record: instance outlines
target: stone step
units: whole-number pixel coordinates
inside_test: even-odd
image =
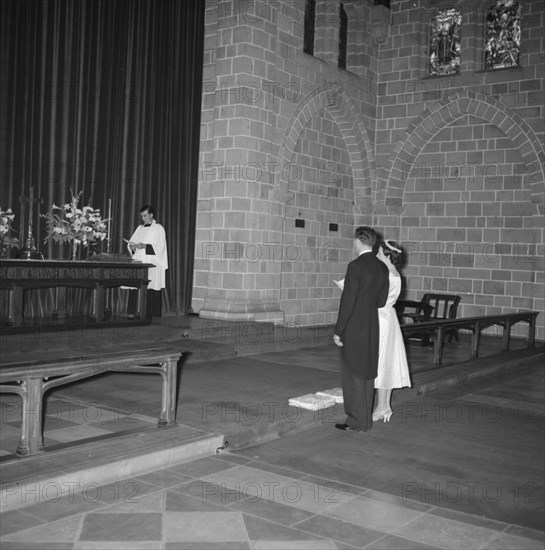
[[[181,424],[175,426],[145,431],[140,433],[103,439],[55,450],[28,457],[15,457],[0,461],[1,480],[0,491],[0,510],[4,512],[48,500],[57,500],[66,495],[80,494],[87,487],[92,488],[139,476],[154,471],[216,454],[216,450],[223,445],[224,435],[212,434]]]

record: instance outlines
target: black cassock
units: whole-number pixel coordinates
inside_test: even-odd
[[[379,330],[378,309],[386,304],[389,288],[389,271],[385,264],[370,251],[364,253],[348,264],[335,332],[340,338],[343,346],[340,350],[344,406],[347,417],[346,423],[354,429],[365,431],[372,426],[372,412],[374,381],[377,375],[379,348]]]

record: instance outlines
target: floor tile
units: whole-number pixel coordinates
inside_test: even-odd
[[[384,536],[385,533],[341,520],[323,516],[315,516],[307,520],[297,524],[295,527],[313,534],[333,539],[348,544],[361,547],[369,544]]]
[[[266,472],[275,473],[279,475],[296,479],[300,479],[307,476],[305,473],[287,468],[283,468],[275,465],[259,461],[255,461],[251,463],[251,467],[257,470],[261,470]]]
[[[229,469],[235,467],[231,463],[210,458],[204,458],[192,462],[186,463],[171,467],[170,470],[186,475],[198,478],[220,471]]]
[[[192,477],[173,471],[164,469],[166,470],[160,470],[139,476],[135,478],[135,481],[142,481],[151,484],[158,488],[167,488],[183,484],[184,483],[193,479]]]
[[[139,513],[151,512],[162,513],[165,509],[165,491],[159,491],[145,495],[142,495],[137,498],[130,500],[134,500],[134,502],[126,502],[112,505],[103,510],[104,512],[115,513]]]
[[[433,515],[450,519],[465,523],[471,524],[501,532],[508,528],[508,524],[498,521],[475,515],[454,510],[448,508],[436,507],[429,513]]]
[[[215,542],[223,542],[248,541],[248,536],[241,513],[235,512],[165,512],[164,517],[164,536],[167,541]]]
[[[85,516],[80,537],[80,541],[162,541],[162,514],[158,513],[90,513]]]
[[[431,505],[422,503],[418,501],[409,499],[403,498],[401,496],[389,494],[384,492],[373,490],[369,490],[365,492],[364,498],[375,500],[382,502],[394,504],[398,506],[416,511],[425,512],[432,510],[434,507]]]
[[[255,517],[244,514],[244,521],[250,541],[296,541],[309,540],[311,541],[319,539],[316,535],[293,528],[284,526]]]
[[[406,524],[421,514],[421,512],[408,509],[392,504],[373,499],[367,499],[365,497],[354,497],[351,501],[342,503],[338,506],[325,511],[324,514],[333,516],[339,519],[385,532],[391,532],[392,526],[397,526]]]
[[[442,547],[436,546],[431,546],[424,543],[411,540],[393,535],[387,535],[365,547],[368,550],[437,550]]]
[[[242,456],[228,452],[223,452],[213,457],[214,459],[229,462],[236,464],[246,464],[253,461],[253,459]]]
[[[39,519],[46,521],[53,521],[75,515],[96,510],[99,507],[105,506],[103,502],[94,500],[94,494],[92,499],[87,497],[85,491],[83,494],[77,493],[69,494],[57,500],[52,500],[36,504],[25,508],[25,512]]]
[[[82,424],[68,428],[48,431],[46,435],[50,438],[60,442],[71,442],[79,440],[92,438],[110,434],[111,432],[103,429],[97,428],[91,425],[86,425]]]
[[[229,511],[226,507],[216,503],[204,501],[203,499],[173,490],[166,490],[166,499],[165,510],[168,512],[214,512]]]
[[[250,543],[241,541],[233,542],[192,542],[178,541],[176,542],[166,542],[164,546],[165,550],[250,550]]]
[[[543,550],[544,546],[543,543],[538,541],[513,535],[503,533],[499,533],[490,541],[480,548],[488,550]]]
[[[198,479],[175,488],[174,490],[190,496],[203,502],[217,505],[226,506],[245,499],[248,496],[236,487],[232,488],[225,485],[221,485]]]
[[[254,550],[337,550],[338,546],[333,541],[329,540],[294,541],[281,541],[274,540],[272,541],[255,541],[251,543],[251,549]]]
[[[230,508],[244,513],[261,517],[280,524],[289,526],[309,518],[313,516],[313,513],[291,506],[289,506],[263,498],[250,497],[229,505]]]
[[[358,486],[331,480],[317,476],[312,475],[308,475],[301,479],[306,482],[319,485],[326,489],[330,489],[335,491],[341,491],[345,493],[356,495],[361,495],[364,493],[368,492],[368,490],[362,487]]]
[[[339,492],[334,492],[330,490],[326,490],[318,485],[272,473],[254,469],[244,466],[239,466],[228,470],[205,476],[205,480],[218,485],[225,490],[237,490],[252,496],[256,496],[286,505],[301,508],[316,513],[323,513],[351,500],[355,496]]]
[[[74,423],[81,424],[88,422],[85,407],[72,403],[56,403],[52,405],[47,404],[46,411],[46,415],[56,419],[63,420]]]
[[[162,550],[164,547],[164,543],[157,541],[118,541],[120,542],[112,541],[79,541],[74,546],[74,550]]]
[[[540,541],[545,544],[545,531],[538,531],[520,526],[510,525],[505,531],[506,533],[531,539]]]
[[[99,500],[105,504],[137,504],[144,495],[157,491],[157,487],[140,479],[132,478],[127,478],[104,485],[100,486],[100,493]]]
[[[41,525],[8,535],[3,539],[7,541],[32,542],[74,542],[76,539],[80,530],[82,521],[82,515],[72,517]]]
[[[44,523],[44,521],[27,514],[22,511],[16,510],[10,510],[12,511],[7,511],[0,514],[0,536],[4,536],[8,534],[26,529]]]
[[[75,547],[73,542],[40,542],[35,543],[27,541],[21,542],[14,541],[12,542],[3,540],[1,546],[2,550],[73,550]]]
[[[434,546],[438,546],[444,548],[454,548],[457,550],[479,548],[492,540],[497,534],[497,532],[483,527],[467,524],[445,518],[438,517],[431,514],[425,514],[408,523],[397,528],[394,533],[399,536],[422,542]],[[400,525],[394,521],[392,525]]]
[[[45,433],[60,429],[64,429],[69,428],[81,425],[76,423],[66,420],[58,418],[46,416],[44,420],[44,431]]]

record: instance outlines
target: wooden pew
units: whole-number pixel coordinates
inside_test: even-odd
[[[472,332],[471,351],[468,360],[478,358],[481,335],[481,331],[493,325],[498,325],[503,327],[502,351],[509,351],[511,327],[520,322],[527,322],[529,326],[528,341],[528,347],[532,347],[535,342],[535,328],[536,318],[539,312],[533,311],[520,312],[496,315],[429,321],[412,324],[400,325],[404,337],[408,337],[412,334],[419,334],[426,333],[434,338],[434,367],[440,367],[442,363],[442,353],[444,336],[453,330],[466,329]]]
[[[16,393],[22,398],[22,417],[20,442],[16,453],[21,456],[33,455],[44,451],[42,417],[43,419],[43,396],[49,389],[106,372],[158,373],[162,378],[162,395],[161,412],[158,421],[159,426],[175,425],[176,413],[177,365],[182,354],[176,348],[166,348],[126,350],[112,352],[79,351],[85,355],[59,359],[47,358],[0,364],[0,393]]]

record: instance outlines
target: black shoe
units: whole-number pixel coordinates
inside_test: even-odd
[[[347,424],[345,423],[343,424],[335,424],[335,428],[345,431],[353,430],[353,428]]]

